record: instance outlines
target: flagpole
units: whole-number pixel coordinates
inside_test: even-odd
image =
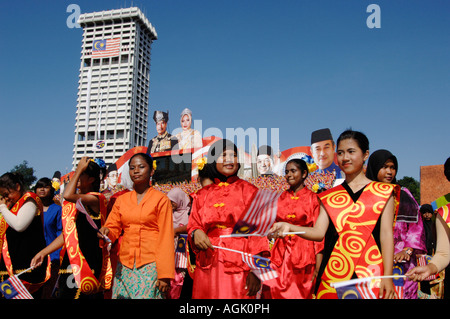
[[[230,234],[228,235],[221,235],[218,237],[222,238],[239,237],[255,236],[259,236],[262,237],[267,235],[261,234]],[[304,234],[305,232],[300,231],[298,232],[285,232],[281,234],[283,235],[289,235]]]
[[[22,274],[34,269],[34,267],[28,267],[30,268],[26,269],[23,271],[15,275],[15,276],[19,276],[22,275]]]
[[[213,245],[214,249],[215,248],[221,249],[234,252],[242,254],[242,253],[246,253],[238,250],[236,250],[232,249],[218,246]],[[262,260],[269,261],[270,263],[270,259],[264,257],[259,256],[257,257]]]

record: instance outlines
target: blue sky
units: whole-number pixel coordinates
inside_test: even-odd
[[[19,1],[0,1],[0,107],[2,112],[0,172],[7,172],[25,159],[36,170],[36,177],[51,176],[56,169],[66,174],[71,168],[82,30],[68,27],[66,21],[71,13],[65,11],[70,3],[78,4],[82,13],[136,6],[140,8],[157,30],[158,36],[152,47],[150,78],[149,138],[157,134],[151,118],[154,109],[170,111],[169,130],[178,127],[179,112],[187,106],[193,111],[194,119],[202,120],[203,131],[208,127],[225,128],[279,128],[280,150],[309,145],[311,131],[329,126],[335,138],[348,127],[364,132],[369,137],[371,152],[384,147],[395,154],[399,161],[398,177],[411,176],[420,180],[420,166],[443,164],[450,153],[448,128],[450,92],[450,1],[422,0],[371,1],[357,0],[244,0],[213,1],[209,0],[85,1]],[[368,7],[373,2],[381,8],[381,28],[367,28]]]

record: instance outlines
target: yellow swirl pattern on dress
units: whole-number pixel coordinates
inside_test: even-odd
[[[336,282],[345,280],[349,280],[354,273],[360,278],[382,274],[382,256],[371,233],[377,221],[385,206],[387,200],[391,195],[393,186],[390,184],[371,182],[364,190],[360,197],[365,199],[354,202],[343,187],[339,187],[335,190],[323,194],[320,198],[327,210],[334,224],[339,236],[323,274],[322,279],[321,286],[317,294],[318,300],[322,297],[327,298],[337,294],[335,289],[330,286],[330,282]]]
[[[330,206],[334,208],[341,208],[349,206],[350,203],[351,205],[351,199],[348,195],[345,189],[341,191],[332,192],[322,198],[323,201],[327,201]]]
[[[367,184],[366,191],[369,191],[375,195],[375,196],[387,199],[391,196],[392,191],[393,187],[392,184],[378,182]]]
[[[78,287],[83,293],[88,294],[98,292],[100,285],[99,281],[95,277],[79,247],[78,240],[78,233],[76,227],[76,220],[78,212],[74,203],[64,203],[62,211],[63,228],[66,251],[68,255],[71,265],[73,275]]]
[[[90,294],[97,292],[99,288],[99,284],[98,280],[94,277],[85,277],[81,280],[80,287],[79,287],[83,293]]]

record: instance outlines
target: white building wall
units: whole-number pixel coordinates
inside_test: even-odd
[[[122,9],[82,14],[78,21],[83,29],[75,129],[75,133],[72,165],[74,169],[82,156],[98,157],[104,159],[107,165],[113,163],[128,150],[136,146],[147,146],[148,100],[151,44],[157,37],[156,31],[138,8],[127,8]],[[92,57],[92,45],[95,40],[121,38],[120,52],[116,56],[96,58]],[[101,148],[94,147],[100,141],[105,141],[105,146]],[[91,78],[89,82],[89,73]]]

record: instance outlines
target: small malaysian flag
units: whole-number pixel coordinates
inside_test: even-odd
[[[118,56],[120,52],[120,38],[116,38],[114,39],[110,39],[94,40],[92,48],[92,56],[93,58],[100,57],[109,57]]]
[[[404,276],[404,264],[398,263],[396,263],[393,268],[393,276],[398,276],[393,278],[393,280],[394,286],[399,300],[400,299],[404,299],[404,286],[405,280],[403,274]]]
[[[175,253],[175,268],[182,269],[187,269],[187,259],[186,248],[187,234],[180,234],[177,243],[177,245]]]
[[[248,210],[244,214],[244,215],[236,224],[233,230],[232,234],[249,234],[265,236],[269,233],[269,230],[275,221],[277,213],[277,207],[278,199],[281,194],[268,189],[259,189],[254,197]]]
[[[427,255],[421,255],[417,260],[417,264],[420,266],[425,266],[431,261],[432,257],[433,256]],[[430,281],[435,279],[438,278],[439,275],[437,274],[433,275],[432,275],[424,279],[424,281]]]
[[[358,282],[344,286],[339,286],[335,287],[337,294],[339,299],[377,299],[377,298],[373,290],[372,290],[370,281],[365,281],[361,282]]]
[[[245,263],[252,269],[254,274],[262,281],[273,279],[279,277],[276,271],[270,267],[270,260],[266,258],[260,256],[248,254],[249,253],[242,252],[242,258]]]
[[[0,286],[1,291],[5,299],[34,299],[32,296],[23,284],[21,280],[16,275],[9,278],[1,283]]]

